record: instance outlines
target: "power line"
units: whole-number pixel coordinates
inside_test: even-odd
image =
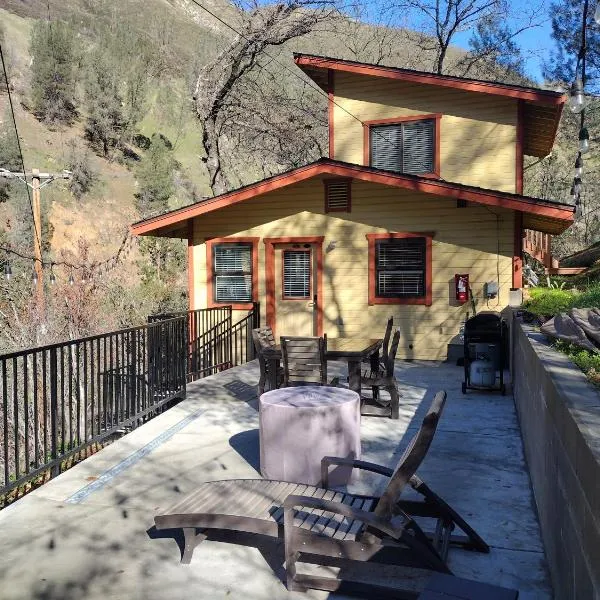
[[[99,262],[93,262],[89,265],[71,263],[67,261],[61,261],[55,260],[43,261],[43,265],[51,267],[62,266],[75,270],[84,269],[97,269],[116,261],[118,261],[121,255],[125,250],[128,241],[133,242],[133,239],[128,231],[125,235],[121,243],[117,252],[111,257]],[[26,260],[36,261],[37,259],[33,256],[25,254],[7,246],[0,245],[0,249],[8,253],[19,257]]]
[[[19,152],[24,175],[24,181],[30,206],[33,222],[34,235],[36,237],[39,248],[42,248],[41,237],[36,226],[32,197],[26,179],[26,171],[25,164],[16,119],[9,82],[6,66],[1,43],[0,46],[0,58],[4,75],[11,113]]]
[[[253,43],[253,41],[221,18],[213,12],[204,6],[197,0],[191,0],[195,5],[206,12],[237,35],[250,43]],[[354,119],[364,126],[366,124],[361,119],[352,113],[333,99],[330,99],[328,94],[327,94],[316,84],[310,80],[307,84],[314,89],[323,96]],[[299,75],[296,71],[291,69],[285,64],[270,54],[264,49],[263,53],[274,62],[305,84],[307,83],[306,79]],[[376,134],[381,136],[384,141],[390,141],[383,137],[379,131],[373,130]],[[264,68],[260,64],[259,68]]]

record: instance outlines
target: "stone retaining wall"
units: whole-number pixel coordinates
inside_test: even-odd
[[[600,393],[564,355],[551,348],[543,335],[514,319],[512,330],[512,355],[514,396],[542,532],[556,600],[600,600]]]

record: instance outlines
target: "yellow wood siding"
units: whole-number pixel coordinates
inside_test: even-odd
[[[347,73],[335,72],[334,139],[335,159],[363,165],[363,127],[361,122],[421,114],[441,113],[440,151],[441,177],[445,180],[509,192],[515,192],[517,100],[428,85],[421,85]]]
[[[393,314],[395,323],[402,331],[399,356],[424,359],[444,359],[448,341],[456,334],[471,306],[454,306],[454,273],[470,273],[471,286],[478,301],[477,310],[488,309],[482,295],[484,282],[500,280],[500,296],[489,303],[489,310],[499,310],[508,304],[508,291],[512,285],[513,211],[475,206],[457,209],[455,201],[357,181],[352,183],[352,213],[324,214],[324,194],[322,180],[313,180],[199,217],[194,222],[194,256],[195,308],[206,307],[206,250],[204,240],[212,237],[235,236],[260,236],[258,266],[259,298],[261,305],[261,322],[265,324],[265,246],[262,240],[267,237],[306,236],[325,236],[323,264],[324,331],[330,336],[358,336],[383,331],[388,317]],[[368,305],[368,251],[366,233],[424,231],[434,233],[432,252],[432,306]],[[327,246],[336,240],[335,249],[327,251]]]

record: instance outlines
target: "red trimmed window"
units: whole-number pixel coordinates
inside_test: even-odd
[[[412,304],[431,305],[432,300],[431,287],[431,254],[432,238],[431,234],[417,233],[386,233],[382,234],[367,234],[369,250],[369,304]]]
[[[366,156],[365,164],[380,169],[400,173],[413,174],[423,176],[440,177],[440,114],[432,114],[365,122],[365,150]]]
[[[258,238],[220,238],[207,241],[207,281],[208,307],[231,305],[236,309],[247,309],[252,307],[252,303],[257,300],[257,250]]]
[[[340,178],[338,179],[328,179],[324,180],[325,194],[325,213],[334,212],[351,212],[351,179]]]

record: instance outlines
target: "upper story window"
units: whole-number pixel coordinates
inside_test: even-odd
[[[399,119],[395,123],[391,119],[380,122],[375,121],[367,123],[368,131],[369,164],[376,168],[403,173],[433,176],[439,176],[439,115],[432,115],[431,117],[414,119],[410,118],[405,120]]]

